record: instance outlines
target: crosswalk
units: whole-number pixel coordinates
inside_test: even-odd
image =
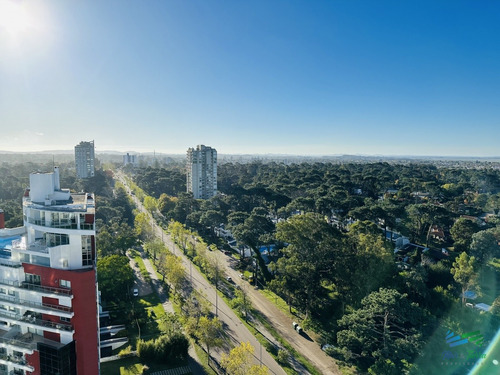
[[[182,375],[191,374],[191,369],[187,366],[182,366],[184,367],[179,367],[172,369],[167,370],[163,370],[156,372],[155,372],[151,375]]]

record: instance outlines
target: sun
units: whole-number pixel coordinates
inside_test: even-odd
[[[18,1],[4,0],[0,0],[0,33],[5,32],[14,36],[16,36],[24,32],[32,26],[32,21],[22,3]]]

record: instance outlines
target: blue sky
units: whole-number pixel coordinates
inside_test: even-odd
[[[82,140],[95,140],[97,153],[105,150],[178,153],[198,144],[210,145],[222,153],[263,153],[317,155],[350,154],[499,156],[500,133],[500,1],[293,1],[191,0],[17,1],[13,5],[22,9],[21,28],[0,17],[0,150],[26,151],[71,149]],[[0,7],[12,0],[0,0]]]

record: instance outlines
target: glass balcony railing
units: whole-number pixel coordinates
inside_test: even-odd
[[[51,222],[44,220],[28,218],[28,223],[36,225],[43,226],[48,228],[69,229],[93,230],[95,227],[93,223],[82,223],[78,226],[77,222],[73,220],[65,221]]]
[[[38,240],[31,244],[27,244],[23,241],[18,240],[14,240],[13,242],[12,240],[12,249],[19,250],[38,252],[46,254],[50,253],[49,252],[48,248],[45,242],[46,241]]]
[[[27,333],[23,334],[19,333],[14,336],[9,338],[5,337],[0,337],[0,344],[2,344],[24,349],[32,351],[37,349],[37,342],[43,337],[33,334],[35,333]]]
[[[71,289],[43,286],[26,282],[22,282],[19,286],[21,288],[42,293],[59,294],[69,296],[73,295]],[[1,284],[1,279],[0,282]]]
[[[53,312],[58,311],[66,312],[68,313],[72,312],[71,307],[66,306],[35,302],[21,299],[16,297],[0,293],[0,301],[3,301],[7,302],[25,307],[36,308],[42,310],[52,310]]]
[[[18,322],[26,323],[30,325],[35,326],[42,329],[46,329],[48,328],[57,330],[68,331],[70,332],[74,330],[71,324],[59,322],[54,322],[37,318],[32,316],[22,316],[22,315],[6,311],[0,310],[0,317]]]
[[[83,230],[95,230],[95,225],[93,224],[85,223],[81,223],[80,225],[80,229]]]
[[[13,363],[20,365],[27,366],[28,364],[24,357],[25,356],[8,355],[4,354],[0,354],[0,359]]]
[[[0,266],[8,267],[13,268],[18,268],[22,266],[21,262],[17,261],[14,261],[3,258],[0,258]]]

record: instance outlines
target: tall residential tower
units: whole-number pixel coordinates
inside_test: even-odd
[[[76,177],[82,179],[87,178],[94,177],[95,171],[95,162],[94,141],[87,142],[83,141],[75,147],[75,155]]]
[[[213,148],[199,144],[196,148],[189,148],[187,152],[187,191],[193,193],[194,198],[199,199],[209,199],[217,194],[217,151]]]
[[[24,227],[9,229],[0,229],[0,374],[26,374],[95,375],[99,374],[99,335],[96,269],[95,228],[94,220],[95,212],[94,195],[85,193],[75,194],[60,188],[59,171],[57,167],[50,173],[35,173],[30,175],[30,188],[26,192],[23,199]]]

